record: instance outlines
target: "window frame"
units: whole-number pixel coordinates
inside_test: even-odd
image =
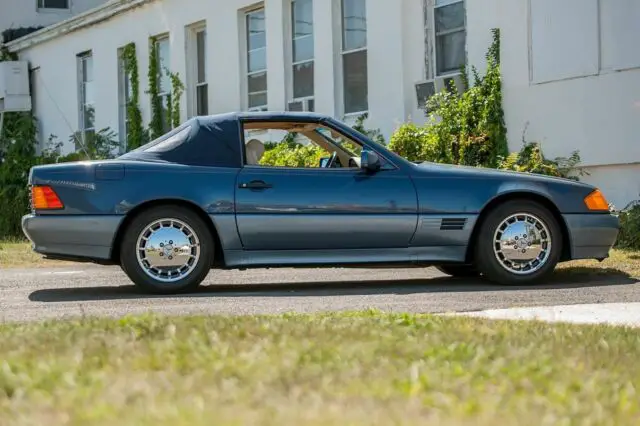
[[[432,9],[432,20],[433,24],[432,26],[433,48],[433,74],[435,78],[442,77],[448,77],[460,74],[460,70],[440,72],[438,65],[438,60],[439,56],[438,51],[438,41],[440,37],[455,33],[464,32],[465,36],[465,44],[464,48],[465,54],[465,65],[467,62],[467,20],[466,13],[467,7],[466,0],[442,0],[443,4],[438,5],[438,0],[433,0]],[[461,27],[457,27],[453,29],[438,32],[437,29],[436,11],[438,9],[453,5],[458,3],[462,3],[464,12],[464,25]]]
[[[315,53],[315,23],[313,20],[313,11],[315,6],[313,0],[290,0],[289,5],[289,17],[290,31],[288,41],[289,46],[290,64],[288,71],[289,77],[288,89],[290,94],[288,97],[287,110],[290,110],[291,104],[302,103],[303,107],[302,111],[307,111],[310,101],[314,104],[314,108],[311,111],[315,110],[315,62],[316,57]],[[311,34],[302,36],[296,37],[295,32],[296,24],[295,7],[295,3],[300,1],[308,1],[311,6],[312,15],[311,30]],[[313,71],[312,93],[306,96],[296,97],[295,72],[296,66],[311,64]],[[298,61],[295,60],[295,47],[296,41],[301,40],[306,38],[310,38],[312,42],[313,50],[311,59],[305,59]]]
[[[369,112],[370,107],[369,98],[369,82],[368,51],[368,23],[366,17],[368,9],[367,6],[367,0],[362,0],[365,6],[365,46],[352,49],[345,49],[346,32],[344,11],[345,9],[345,2],[350,0],[340,0],[339,4],[340,10],[340,58],[341,94],[341,109],[345,117],[356,117],[365,113]],[[347,95],[346,79],[347,75],[345,71],[345,57],[354,54],[361,53],[365,52],[366,64],[367,93],[366,100],[366,109],[358,111],[352,111],[348,112],[346,103]]]
[[[86,148],[87,135],[91,133],[96,134],[95,117],[95,100],[88,101],[87,98],[86,83],[94,83],[94,75],[93,52],[90,50],[76,54],[77,68],[78,109],[79,131],[84,145]],[[86,127],[86,108],[91,108],[94,114],[93,118],[92,127]],[[86,61],[91,61],[91,78],[89,81],[84,71]],[[78,148],[76,139],[76,151]]]
[[[187,100],[188,117],[209,115],[208,77],[207,50],[207,29],[206,22],[200,22],[186,26],[186,31],[187,85],[188,89]],[[203,81],[199,81],[199,69],[200,65],[199,50],[199,35],[203,33],[203,71]],[[201,89],[207,93],[205,108],[205,112],[200,110],[199,94]]]
[[[66,4],[66,7],[55,7],[47,6],[47,0],[36,0],[36,11],[41,12],[53,12],[70,11],[71,9],[71,0],[65,0]]]
[[[319,128],[324,128],[330,131],[337,133],[347,140],[362,147],[361,152],[367,150],[375,152],[380,157],[381,167],[379,172],[395,170],[399,170],[399,167],[386,155],[378,149],[373,148],[367,144],[350,135],[329,121],[318,122],[313,120],[297,119],[288,119],[278,118],[270,119],[245,117],[239,119],[239,128],[241,144],[242,145],[241,152],[242,156],[241,167],[250,169],[292,171],[304,171],[315,172],[319,170],[338,172],[363,173],[362,168],[358,167],[325,168],[319,167],[292,167],[284,166],[252,165],[246,164],[247,158],[246,145],[247,141],[244,135],[259,131],[264,134],[272,130],[279,130],[275,128],[257,129],[245,129],[246,123],[287,123],[305,125],[314,125]],[[328,140],[328,142],[347,155],[351,154],[335,142]]]
[[[245,10],[243,14],[245,46],[245,76],[246,94],[245,99],[248,111],[267,111],[269,98],[268,93],[268,78],[267,37],[266,14],[265,6],[262,4],[257,7]],[[265,46],[255,49],[250,49],[250,28],[249,21],[250,17],[257,13],[262,13],[265,21],[264,29],[265,37]],[[252,52],[260,51],[265,50],[265,68],[255,71],[250,71],[250,56]],[[250,77],[254,76],[264,74],[266,89],[261,91],[251,92],[249,83]],[[256,95],[266,95],[265,104],[255,106],[251,106],[251,97]]]

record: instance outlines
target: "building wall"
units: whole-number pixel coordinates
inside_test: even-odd
[[[48,26],[61,21],[105,3],[108,0],[69,0],[69,9],[64,9],[38,8],[38,0],[0,0],[0,33],[6,29],[12,28]]]
[[[149,87],[147,76],[150,37],[169,32],[171,71],[179,73],[183,81],[186,73],[185,27],[200,22],[207,25],[207,76],[210,113],[214,113],[246,109],[246,86],[243,59],[244,44],[242,10],[257,4],[251,0],[217,1],[191,0],[192,6],[186,9],[180,0],[154,1],[115,18],[23,50],[20,54],[36,71],[34,81],[36,115],[40,118],[43,138],[53,134],[64,140],[79,127],[76,54],[92,49],[94,65],[96,128],[118,129],[118,49],[132,41],[136,42],[140,77],[141,108],[145,124],[151,119],[149,97],[144,93]],[[370,123],[380,127],[384,134],[390,135],[397,125],[410,116],[414,108],[413,83],[421,78],[424,50],[420,42],[407,42],[413,38],[403,28],[422,33],[421,14],[412,14],[411,10],[422,11],[421,0],[405,0],[403,4],[381,0],[367,0],[369,100]],[[314,7],[315,35],[315,62],[315,110],[342,118],[342,87],[339,52],[340,34],[336,27],[340,14],[339,2],[316,2]],[[285,110],[288,102],[285,41],[288,36],[283,29],[288,12],[286,0],[266,0],[265,5],[267,23],[268,107],[272,110]],[[183,96],[182,118],[186,117],[188,97]],[[406,61],[413,61],[418,67],[405,67]],[[74,145],[66,143],[64,150],[71,151]],[[390,31],[390,25],[399,31]]]
[[[519,150],[525,128],[527,141],[541,141],[547,157],[567,156],[577,148],[591,175],[582,180],[601,186],[616,205],[624,205],[640,193],[640,143],[636,126],[640,118],[640,57],[633,48],[633,40],[639,40],[640,9],[636,0],[599,0],[601,7],[594,7],[598,0],[564,0],[565,7],[552,8],[554,0],[466,0],[467,61],[484,71],[486,51],[491,41],[490,28],[499,27],[502,32],[502,65],[505,112],[511,150]],[[246,109],[245,39],[242,11],[260,4],[254,0],[191,0],[188,9],[182,0],[157,0],[108,20],[24,50],[20,53],[34,71],[35,111],[40,121],[43,140],[53,134],[66,141],[79,127],[76,53],[93,50],[95,88],[96,128],[120,129],[118,110],[118,49],[132,41],[136,43],[140,76],[141,107],[145,126],[150,120],[147,73],[150,36],[170,33],[170,68],[185,80],[191,59],[186,56],[187,26],[196,23],[206,23],[207,35],[206,51],[209,112],[214,113]],[[369,127],[380,128],[388,138],[398,124],[407,120],[423,123],[426,119],[417,104],[414,84],[425,79],[429,73],[430,56],[425,57],[425,10],[423,0],[367,0],[367,26]],[[342,90],[340,8],[338,0],[314,1],[315,92],[315,111],[343,118]],[[267,26],[268,109],[284,110],[290,97],[289,0],[264,0]],[[187,93],[182,102],[182,119],[186,118],[191,95]],[[65,152],[74,149],[71,143],[65,145]]]
[[[600,186],[619,208],[640,197],[640,134],[638,130],[640,115],[640,52],[633,44],[640,38],[640,3],[636,0],[566,0],[562,2],[551,0],[520,1],[504,0],[471,1],[467,3],[469,61],[483,69],[485,65],[484,54],[490,41],[488,28],[499,27],[502,35],[501,58],[505,116],[511,150],[517,150],[522,143],[523,133],[527,141],[540,141],[547,157],[569,156],[572,150],[579,150],[583,164],[590,174],[581,180]]]

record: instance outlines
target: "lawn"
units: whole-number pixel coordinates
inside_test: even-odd
[[[320,425],[372,424],[525,425],[558,424],[640,424],[640,363],[640,331],[628,328],[500,321],[421,315],[393,315],[373,312],[333,314],[229,317],[170,317],[150,316],[0,325],[0,424],[95,425],[207,425],[211,424]]]
[[[19,240],[0,240],[0,269],[7,268],[23,268],[46,267],[68,266],[75,264],[71,262],[54,261],[45,259],[40,255],[32,251],[30,243]]]

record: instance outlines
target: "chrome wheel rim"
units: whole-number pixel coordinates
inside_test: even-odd
[[[143,229],[137,240],[137,259],[140,266],[145,273],[155,280],[166,283],[174,283],[186,277],[193,272],[199,260],[201,248],[199,238],[192,228],[180,219],[164,218],[153,222]]]
[[[547,262],[551,252],[552,244],[551,235],[547,226],[540,218],[528,213],[518,213],[510,216],[500,223],[494,234],[494,253],[500,265],[511,273],[519,275],[530,275],[541,269]]]

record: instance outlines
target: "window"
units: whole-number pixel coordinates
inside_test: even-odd
[[[38,9],[62,9],[64,10],[69,9],[69,0],[38,0],[37,5]]]
[[[248,106],[250,110],[259,110],[266,111],[268,102],[267,91],[267,75],[266,36],[265,15],[264,8],[246,13],[246,20],[247,58],[247,82]]]
[[[93,60],[91,52],[86,52],[77,56],[78,74],[79,114],[79,124],[80,136],[82,144],[86,146],[88,141],[91,140],[95,132],[94,88],[93,83]],[[80,147],[76,138],[76,151]]]
[[[364,112],[368,110],[368,78],[367,55],[367,32],[366,9],[366,0],[342,0],[342,45],[343,79],[344,113],[349,114]]]
[[[171,88],[171,81],[168,72],[170,68],[170,51],[169,36],[162,36],[155,39],[157,56],[156,57],[159,75],[158,78],[158,96],[160,99],[162,106],[163,128],[164,132],[168,132],[171,128],[169,113],[167,106],[170,98]]]
[[[245,158],[245,164],[250,166],[302,168],[359,168],[362,145],[328,127],[312,123],[282,122],[244,122]],[[251,135],[261,131],[260,139]]]
[[[202,24],[187,27],[187,62],[188,66],[187,70],[188,90],[188,115],[191,117],[195,115],[201,116],[208,115],[208,90],[206,60],[206,27]]]
[[[436,51],[436,63],[437,75],[459,72],[460,68],[466,63],[466,40],[465,17],[465,5],[464,0],[436,0],[434,12]]]
[[[292,38],[292,85],[293,101],[289,103],[289,109],[293,111],[314,111],[314,49],[313,0],[293,0],[291,4]]]

